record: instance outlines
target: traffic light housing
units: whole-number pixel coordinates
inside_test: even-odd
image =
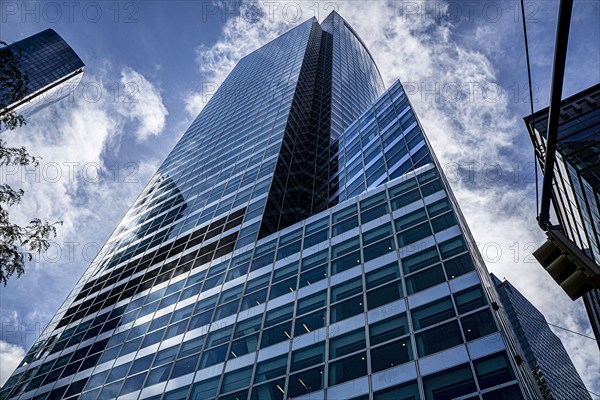
[[[545,243],[532,253],[533,255],[544,268],[569,296],[573,300],[577,299],[592,289],[600,289],[600,267],[594,263],[592,259],[580,249],[567,237],[560,230],[552,229],[546,232],[548,239]]]

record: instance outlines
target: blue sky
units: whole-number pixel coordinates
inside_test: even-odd
[[[0,382],[6,379],[61,304],[94,255],[119,222],[144,185],[239,58],[313,15],[321,20],[333,9],[337,9],[362,37],[373,54],[387,84],[400,78],[443,165],[489,268],[501,278],[507,278],[543,312],[551,323],[592,336],[581,302],[572,302],[529,255],[544,239],[535,222],[535,190],[531,145],[521,118],[529,113],[525,59],[518,1],[380,1],[303,1],[213,2],[209,1],[39,2],[0,2],[0,38],[8,43],[52,27],[73,47],[86,64],[84,79],[72,97],[33,116],[27,126],[3,135],[11,144],[25,145],[32,153],[43,157],[39,175],[11,171],[4,176],[27,191],[23,203],[11,211],[18,222],[34,216],[64,222],[49,254],[29,266],[25,275],[0,289]],[[600,2],[575,0],[564,90],[564,98],[600,81]],[[536,111],[548,103],[558,0],[526,1]],[[600,361],[594,341],[556,329],[589,389],[600,394]]]

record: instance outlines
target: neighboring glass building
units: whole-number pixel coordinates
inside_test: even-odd
[[[502,305],[506,310],[525,355],[526,360],[534,373],[544,398],[548,400],[579,400],[592,399],[573,364],[560,339],[553,333],[541,312],[532,304],[508,281],[500,281],[495,275],[490,274],[498,292]]]
[[[1,392],[0,398],[37,399],[267,400],[276,399],[378,400],[387,399],[541,399],[532,371],[518,354],[523,354],[506,313],[498,304],[497,293],[400,82],[394,83],[386,92],[376,65],[361,40],[339,15],[333,12],[321,25],[312,18],[242,59],[175,147]]]
[[[69,45],[53,29],[48,29],[34,35],[1,48],[0,49],[0,110],[0,117],[11,112],[27,116],[49,104],[53,103],[70,95],[82,78],[84,67],[84,63]]]
[[[552,201],[558,221],[564,232],[574,243],[600,266],[600,83],[562,101],[561,105],[556,156],[552,189]],[[546,143],[546,132],[548,121],[548,107],[524,118],[534,147],[536,157],[543,171]],[[600,290],[593,289],[582,297],[596,338],[600,347]],[[533,117],[535,129],[530,126]]]

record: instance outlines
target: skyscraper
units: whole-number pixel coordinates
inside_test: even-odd
[[[69,45],[53,29],[48,29],[1,48],[0,50],[0,118],[9,113],[13,112],[26,117],[47,105],[69,96],[82,78],[84,67],[84,63]]]
[[[501,281],[492,274],[492,279],[499,294],[502,306],[506,309],[512,325],[516,332],[527,362],[533,371],[545,399],[584,400],[592,399],[559,338],[553,333],[541,312],[532,304],[508,281]]]
[[[567,237],[589,256],[596,264],[600,265],[600,123],[600,83],[562,101],[561,105],[557,147],[552,189],[552,201],[559,225]],[[533,144],[536,157],[543,171],[546,155],[546,132],[548,120],[548,108],[536,112],[533,116],[524,117]],[[583,298],[594,334],[600,345],[600,290],[592,288]],[[533,119],[534,127],[530,126]]]
[[[314,17],[242,59],[169,155],[1,392],[1,398],[44,399],[253,399],[444,399],[455,398],[500,399],[541,398],[531,371],[518,355],[522,353],[508,318],[498,303],[494,286],[400,82],[394,83],[386,92],[375,62],[359,37],[337,13],[331,13],[321,25]]]

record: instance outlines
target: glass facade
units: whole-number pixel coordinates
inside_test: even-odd
[[[492,278],[500,297],[502,305],[507,311],[525,355],[526,360],[533,371],[544,398],[551,399],[580,400],[592,399],[559,338],[552,332],[542,313],[538,310],[508,281],[501,281],[492,274]]]
[[[32,36],[0,48],[0,75],[3,79],[3,84],[0,88],[0,116],[11,111],[27,116],[45,106],[68,96],[82,78],[84,63],[69,45],[53,29],[48,29]]]
[[[507,315],[497,307],[497,294],[447,183],[400,84],[396,82],[386,92],[374,62],[357,35],[338,14],[332,13],[321,25],[313,18],[242,59],[194,122],[146,188],[24,360],[0,392],[1,399],[235,399],[244,400],[295,399],[534,399],[541,398],[531,370],[514,359],[521,351]]]
[[[564,100],[561,105],[556,156],[552,189],[552,196],[555,213],[564,232],[578,247],[584,251],[600,266],[600,164],[598,160],[600,153],[600,83]],[[547,108],[525,118],[534,148],[536,157],[543,171],[548,113]],[[593,289],[582,297],[596,338],[600,341],[600,290]],[[533,129],[531,125],[532,116],[535,124]]]

